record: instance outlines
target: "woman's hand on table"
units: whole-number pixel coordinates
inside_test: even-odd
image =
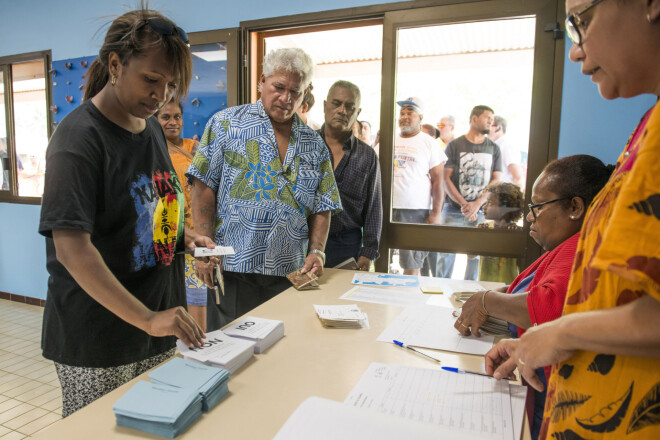
[[[477,292],[470,297],[463,305],[461,314],[455,322],[454,326],[464,337],[473,334],[478,337],[481,336],[479,329],[486,321],[488,316],[485,311],[482,305],[482,296],[487,292]]]
[[[540,326],[530,328],[520,339],[507,339],[500,342],[485,354],[486,373],[493,375],[497,380],[511,375],[513,371],[517,367],[522,377],[536,390],[541,391],[545,388],[535,372],[538,368],[543,367],[561,362],[571,357],[575,351],[565,348],[562,343],[566,338],[562,337],[562,318],[546,323]]]
[[[203,340],[206,336],[194,319],[183,307],[177,307],[158,312],[151,312],[147,320],[145,331],[152,336],[160,337],[173,335],[180,339],[189,347],[198,347],[203,344]]]

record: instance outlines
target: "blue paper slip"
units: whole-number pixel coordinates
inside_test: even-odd
[[[195,390],[183,388],[178,388],[165,385],[156,384],[144,381],[139,381],[120,398],[113,406],[113,411],[117,414],[143,420],[168,423],[174,423],[196,399],[199,399],[199,393]]]

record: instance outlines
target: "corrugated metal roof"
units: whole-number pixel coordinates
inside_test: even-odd
[[[452,24],[400,29],[398,57],[405,58],[467,53],[528,49],[534,48],[535,18],[516,18],[509,19]],[[310,54],[316,64],[326,64],[374,60],[380,60],[382,56],[382,25],[306,33],[266,38],[266,50],[288,47],[298,47]]]

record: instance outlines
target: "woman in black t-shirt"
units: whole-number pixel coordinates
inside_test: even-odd
[[[42,345],[44,357],[54,361],[62,387],[64,417],[174,354],[176,336],[191,346],[201,346],[203,332],[183,307],[185,303],[183,256],[176,253],[197,246],[214,246],[211,239],[185,230],[183,219],[183,192],[170,160],[162,129],[152,115],[176,93],[179,97],[187,93],[192,71],[192,62],[185,32],[160,14],[147,8],[121,15],[111,24],[98,57],[90,67],[87,77],[84,102],[62,121],[48,145],[46,177],[39,232],[47,237],[48,292],[44,316]]]

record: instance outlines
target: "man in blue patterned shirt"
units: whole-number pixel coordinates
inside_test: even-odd
[[[270,53],[264,60],[263,74],[260,79],[261,99],[255,103],[231,108],[216,113],[208,123],[198,149],[187,174],[192,183],[192,209],[195,228],[214,237],[216,244],[233,247],[237,254],[225,257],[223,262],[225,289],[219,305],[221,326],[242,315],[291,286],[285,275],[298,269],[321,276],[325,260],[324,252],[332,213],[342,209],[328,151],[322,139],[295,114],[311,83],[313,68],[311,58],[300,49],[280,49]],[[213,283],[210,271],[200,268],[200,277],[208,286]]]
[[[352,128],[356,122],[360,112],[361,94],[359,88],[351,82],[340,80],[331,86],[324,104],[325,123],[319,131],[332,155],[334,171],[344,211],[333,215],[326,250],[328,267],[333,267],[352,257],[356,259],[359,270],[369,270],[371,262],[377,258],[382,225],[382,210],[381,177],[378,159],[373,149],[354,135]]]

